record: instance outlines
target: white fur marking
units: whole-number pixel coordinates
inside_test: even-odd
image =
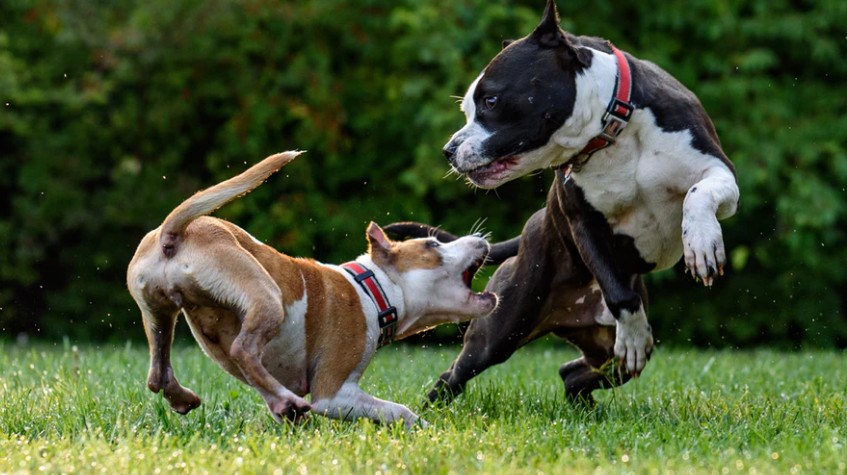
[[[299,387],[305,379],[306,369],[306,351],[305,318],[308,308],[308,293],[304,291],[303,297],[284,307],[285,313],[279,334],[266,345],[263,360],[263,364],[269,371],[276,378],[285,386],[292,388],[297,393],[302,395],[306,388]],[[301,275],[303,280],[305,289],[305,278]]]
[[[617,321],[607,306],[605,300],[602,295],[602,290],[597,281],[593,281],[591,285],[591,290],[601,295],[600,303],[602,308],[600,312],[594,317],[597,324],[605,326],[613,326],[617,325]]]
[[[634,314],[625,310],[621,312],[621,316],[617,323],[616,338],[614,349],[615,356],[619,358],[630,374],[638,374],[643,370],[653,346],[653,336],[642,305]]]
[[[474,166],[465,166],[465,162],[475,162],[474,158],[479,158],[482,144],[492,134],[476,121],[476,107],[473,98],[477,85],[483,76],[481,73],[471,84],[462,101],[461,110],[465,113],[467,124],[454,134],[450,141],[461,140],[461,144],[456,151],[456,163],[460,165],[459,170],[463,172],[469,170]]]
[[[362,417],[386,424],[390,424],[397,420],[402,420],[407,429],[411,427],[420,419],[405,406],[392,402],[379,399],[364,392],[357,383],[348,380],[333,397],[316,401],[312,404],[312,410],[317,413],[332,418],[346,420]]]
[[[732,174],[727,169],[715,168],[708,171],[702,180],[693,185],[687,192],[683,206],[682,230],[683,250],[686,266],[694,276],[700,278],[706,286],[711,286],[715,275],[721,273],[726,262],[726,256],[721,229],[717,219],[734,214],[739,196],[739,192]]]
[[[465,114],[467,123],[471,123],[475,118],[475,105],[473,97],[477,85],[485,73],[481,73],[471,84],[465,94],[460,105],[460,110]]]

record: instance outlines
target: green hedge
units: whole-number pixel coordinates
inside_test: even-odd
[[[1,334],[102,339],[141,337],[140,317],[124,286],[125,268],[142,234],[158,225],[170,209],[194,191],[224,179],[274,151],[296,148],[309,152],[250,195],[226,207],[218,215],[237,222],[259,238],[288,253],[337,263],[363,251],[366,221],[422,220],[462,232],[481,218],[497,240],[515,235],[531,212],[541,206],[553,175],[548,172],[513,182],[494,192],[476,191],[449,176],[439,148],[464,121],[455,102],[504,39],[522,36],[537,23],[544,2],[376,0],[287,2],[258,0],[78,2],[51,0],[4,0],[0,5],[0,311]],[[843,28],[847,4],[840,0],[809,2],[646,1],[624,5],[612,0],[559,2],[566,30],[610,38],[620,47],[663,66],[697,93],[714,119],[726,151],[737,165],[743,201],[737,216],[723,223],[733,265],[727,276],[707,291],[684,277],[680,266],[650,278],[652,322],[660,341],[677,344],[716,345],[847,346],[847,236],[847,152],[847,43]]]

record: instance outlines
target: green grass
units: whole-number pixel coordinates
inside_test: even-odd
[[[588,473],[847,473],[847,354],[834,352],[698,351],[659,349],[642,377],[618,389],[597,393],[599,405],[590,411],[566,405],[556,368],[576,354],[565,346],[544,343],[525,349],[503,365],[493,368],[472,382],[467,393],[451,405],[419,412],[432,426],[407,432],[399,426],[384,427],[365,421],[345,423],[314,416],[299,426],[275,424],[256,393],[223,373],[194,346],[177,347],[173,360],[177,376],[204,399],[204,405],[185,417],[171,412],[162,397],[146,390],[147,347],[40,345],[24,347],[0,344],[0,473],[336,473]],[[397,345],[381,350],[363,379],[363,386],[377,396],[402,402],[418,412],[423,393],[454,356],[457,348],[421,348]]]

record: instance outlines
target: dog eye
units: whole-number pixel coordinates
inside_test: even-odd
[[[496,96],[488,96],[483,99],[485,106],[488,110],[492,110],[496,106],[498,101],[498,97]]]
[[[441,243],[435,240],[428,240],[430,241],[426,241],[426,247],[431,248],[435,248],[440,247]]]

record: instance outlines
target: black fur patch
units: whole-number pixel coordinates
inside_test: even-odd
[[[476,121],[493,134],[483,144],[483,154],[490,157],[503,158],[536,149],[546,144],[554,132],[561,127],[573,111],[576,95],[575,76],[590,64],[590,59],[579,58],[568,44],[553,48],[543,47],[528,37],[512,43],[490,62],[476,88],[473,99],[476,109]],[[487,100],[496,96],[497,102],[494,107],[489,107]]]
[[[564,185],[565,204],[564,209],[570,220],[579,219],[590,229],[590,233],[595,243],[610,243],[607,251],[619,276],[624,280],[624,276],[649,273],[656,267],[655,263],[647,262],[636,248],[633,237],[623,234],[615,234],[604,215],[593,207],[586,199],[583,190],[571,180]]]

